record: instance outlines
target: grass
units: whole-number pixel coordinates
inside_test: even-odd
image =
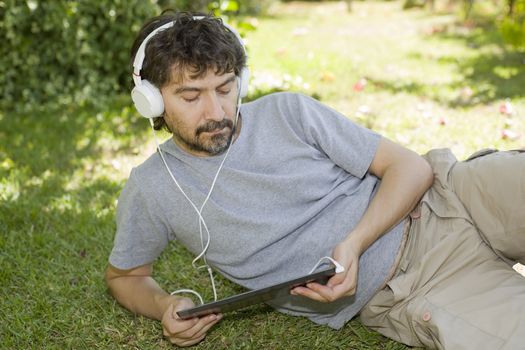
[[[128,313],[108,295],[102,277],[114,235],[114,214],[116,200],[131,167],[138,164],[155,150],[146,122],[136,115],[127,96],[116,96],[105,108],[82,105],[34,108],[31,113],[0,112],[0,307],[0,349],[168,349],[172,346],[162,338],[160,323]],[[313,95],[357,121],[421,153],[436,147],[451,147],[460,159],[482,147],[508,149],[523,147],[525,143],[525,55],[503,47],[490,22],[479,26],[465,26],[449,14],[431,14],[421,10],[401,11],[400,1],[380,2],[354,2],[354,11],[346,14],[343,3],[278,5],[273,15],[258,19],[258,29],[247,36],[252,74],[251,96],[287,88]],[[401,345],[368,330],[355,319],[338,332],[315,325],[304,319],[281,315],[264,306],[258,306],[227,316],[196,349],[406,349]],[[168,291],[183,287],[197,288],[207,299],[211,298],[206,276],[195,273],[189,265],[191,258],[188,252],[175,245],[169,247],[155,266],[156,278]],[[220,278],[218,295],[225,296],[241,289]],[[512,115],[501,115],[498,108],[508,98],[515,109]],[[354,83],[363,78],[367,81],[362,91],[354,91]],[[504,128],[522,137],[501,137]]]
[[[491,147],[503,149],[521,147],[525,142],[524,97],[523,86],[525,79],[524,54],[511,51],[501,45],[501,40],[490,22],[476,28],[457,22],[457,17],[450,14],[431,14],[420,10],[400,11],[400,2],[355,2],[353,14],[346,14],[344,2],[319,5],[294,4],[281,8],[286,17],[277,16],[260,22],[259,29],[248,37],[254,80],[268,80],[268,74],[278,79],[285,72],[291,76],[290,82],[301,80],[309,85],[309,89],[302,88],[302,84],[294,84],[297,88],[320,97],[322,101],[343,112],[348,116],[421,153],[436,147],[451,147],[461,160],[480,148]],[[498,111],[505,99],[511,99],[515,110],[514,116],[504,117]],[[366,78],[367,86],[357,94],[352,88],[360,78]],[[520,138],[510,140],[501,136],[505,129],[521,134]],[[473,127],[479,130],[475,133],[471,132]]]

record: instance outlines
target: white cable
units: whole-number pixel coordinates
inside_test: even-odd
[[[202,257],[206,265],[207,265],[205,254],[209,246],[210,240],[210,235],[208,230],[206,230],[207,234],[208,234],[206,246],[204,247],[203,239],[202,234],[202,228],[201,223],[204,223],[204,219],[202,217],[202,213],[203,209],[210,197],[213,189],[216,183],[219,174],[222,168],[231,148],[231,144],[233,141],[233,135],[232,139],[229,144],[225,155],[216,173],[207,196],[204,201],[199,211],[199,226],[201,238],[201,242],[202,252],[192,261],[192,265],[196,268],[195,263]],[[237,119],[240,108],[238,108],[235,121],[235,126]],[[234,132],[236,129],[234,127]]]
[[[217,301],[217,293],[212,269],[207,263],[205,255],[210,245],[211,237],[209,230],[203,217],[202,216],[202,210],[209,199],[214,188],[220,172],[226,160],[232,145],[237,126],[241,102],[240,89],[241,83],[239,78],[237,84],[238,89],[236,114],[232,133],[232,137],[230,141],[225,155],[216,173],[204,202],[201,206],[200,211],[197,207],[181,187],[169,167],[159,144],[154,126],[153,120],[149,118],[152,129],[156,147],[161,157],[162,161],[170,176],[177,187],[190,204],[197,214],[199,219],[199,230],[202,250],[192,262],[192,266],[197,269],[206,268],[210,278],[214,297],[214,301]],[[190,289],[182,289],[172,292],[170,295],[182,293],[191,293],[197,296],[202,305],[204,303],[203,299],[199,293]],[[203,225],[207,235],[207,240],[205,245],[204,242],[202,229]],[[200,266],[196,266],[196,263],[201,257],[204,261],[204,265]]]
[[[345,272],[345,268],[339,263],[334,259],[328,256],[324,256],[326,257],[322,257],[315,265],[309,273],[310,274],[314,272],[324,260],[330,260],[336,267],[335,273]]]
[[[207,196],[201,206],[199,213],[199,230],[201,241],[201,246],[203,250],[201,252],[192,262],[192,266],[198,269],[202,268],[206,268],[208,272],[212,286],[214,297],[214,301],[217,301],[217,294],[212,270],[207,262],[206,255],[205,255],[209,247],[211,240],[210,232],[209,231],[202,216],[202,212],[205,206],[209,199],[214,188],[220,172],[227,158],[230,151],[233,140],[234,135],[237,129],[238,117],[239,117],[241,100],[240,91],[241,86],[239,78],[237,81],[238,92],[237,101],[237,108],[234,122],[234,126],[232,132],[232,138],[229,144],[225,155],[216,173]],[[207,239],[205,247],[204,245],[203,234],[202,229],[202,225],[204,225],[207,235]],[[196,262],[202,258],[204,263],[204,265],[197,267]]]
[[[172,295],[183,293],[189,293],[193,294],[197,296],[201,304],[204,304],[204,302],[200,294],[190,289],[179,289],[181,290],[174,291],[171,293],[169,294]]]
[[[202,217],[200,212],[193,202],[187,195],[179,184],[175,177],[168,166],[166,160],[162,151],[159,144],[154,127],[153,119],[152,121],[151,117],[149,120],[152,127],[155,142],[157,150],[158,150],[165,167],[167,169],[170,176],[175,184],[196,212],[199,218],[199,225],[203,224],[206,231],[209,233],[206,223]],[[202,296],[197,292],[190,289],[181,289],[174,291],[169,295],[171,295],[182,293],[191,293],[197,296],[202,305],[204,304]],[[201,235],[201,246],[202,244],[202,233]],[[214,289],[214,299],[216,294]],[[214,284],[212,281],[212,288]]]

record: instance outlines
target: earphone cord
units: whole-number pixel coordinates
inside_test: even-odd
[[[232,136],[225,155],[216,173],[206,197],[199,210],[197,207],[185,192],[180,185],[171,171],[164,156],[159,144],[154,126],[153,120],[149,119],[152,129],[157,150],[158,150],[164,165],[174,183],[196,212],[199,219],[199,230],[202,250],[200,254],[196,256],[192,262],[192,266],[197,269],[206,268],[210,278],[215,302],[217,299],[217,293],[212,269],[208,264],[205,255],[209,247],[211,239],[210,233],[202,214],[204,207],[209,199],[214,188],[220,172],[230,151],[233,141],[233,137],[236,131],[240,110],[241,99],[240,92],[240,83],[239,81],[238,86],[237,107]],[[171,292],[171,295],[182,293],[191,293],[197,296],[202,305],[204,303],[202,297],[198,292],[188,289],[182,289]],[[202,258],[204,261],[204,265],[200,266],[196,266],[196,262]],[[207,234],[206,244],[204,244],[204,240],[202,226]]]
[[[217,301],[217,293],[212,269],[208,264],[206,258],[206,253],[210,245],[211,237],[208,227],[202,215],[202,212],[211,195],[214,188],[220,172],[229,154],[235,133],[236,133],[240,111],[241,98],[240,93],[240,84],[239,82],[238,87],[237,107],[232,135],[232,139],[231,139],[224,157],[215,175],[207,195],[199,210],[182,188],[176,179],[168,165],[164,155],[160,147],[154,126],[153,119],[149,119],[153,134],[157,150],[158,150],[163,163],[174,183],[198,215],[199,221],[199,230],[202,250],[200,254],[196,256],[192,262],[192,266],[197,269],[206,268],[211,282],[214,297],[214,301]],[[189,289],[181,289],[171,292],[171,295],[183,293],[191,293],[198,297],[201,304],[205,304],[201,295],[196,291]],[[332,261],[338,268],[337,272],[341,272],[345,269],[330,257],[322,257],[310,272],[311,273],[326,259]],[[197,261],[202,258],[205,264],[201,266],[196,266]],[[206,244],[204,244],[203,227],[207,235]]]
[[[215,302],[217,299],[217,294],[215,286],[215,283],[212,271],[205,258],[205,254],[208,249],[211,239],[210,233],[206,223],[202,215],[202,211],[214,187],[216,180],[228,153],[227,152],[221,163],[209,191],[206,199],[202,204],[200,211],[187,195],[178,182],[168,166],[166,160],[158,142],[155,131],[154,132],[156,145],[162,160],[171,178],[183,195],[191,205],[199,217],[199,230],[201,241],[202,251],[192,262],[192,266],[198,269],[207,268],[211,283]],[[171,295],[180,293],[189,292],[196,295],[202,304],[203,300],[199,293],[188,289],[173,291]],[[196,267],[196,262],[204,256],[204,265]],[[207,236],[206,244],[204,244],[204,239],[202,230],[202,226],[206,232]]]
[[[341,264],[331,257],[327,256],[323,257],[314,265],[314,267],[310,270],[309,274],[311,274],[322,264],[324,260],[328,260],[334,264],[336,268],[335,272],[338,273],[344,272],[346,270],[345,269]]]

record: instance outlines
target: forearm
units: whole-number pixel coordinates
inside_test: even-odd
[[[113,276],[110,271],[106,273],[106,282],[111,293],[120,304],[134,313],[140,314],[153,319],[161,320],[164,311],[168,308],[169,304],[175,297],[170,297],[157,283],[151,276],[139,276],[135,275]]]
[[[427,189],[431,186],[433,179],[431,168],[425,160],[414,153],[405,155],[402,162],[398,162],[387,168],[382,177],[378,191],[372,200],[361,220],[345,240],[348,244],[352,244],[357,250],[361,254],[375,241],[382,235],[398,223],[413,209]]]
[[[331,277],[326,285],[311,283],[304,287],[297,287],[292,290],[292,295],[301,295],[322,302],[331,302],[342,297],[355,294],[357,289],[357,281],[359,266],[359,256],[383,234],[403,219],[414,207],[433,182],[433,174],[429,164],[414,152],[383,138],[380,142],[373,160],[368,170],[372,174],[381,179],[378,190],[361,219],[344,240],[335,247],[333,253],[333,258],[343,265],[346,270]]]

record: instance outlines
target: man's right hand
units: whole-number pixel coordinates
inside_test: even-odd
[[[206,336],[207,331],[214,325],[222,319],[222,314],[213,314],[198,318],[194,318],[186,320],[182,320],[175,312],[192,307],[195,304],[188,298],[178,298],[171,303],[163,314],[161,322],[163,327],[163,334],[168,338],[170,342],[178,346],[182,347],[194,345],[202,341]]]

